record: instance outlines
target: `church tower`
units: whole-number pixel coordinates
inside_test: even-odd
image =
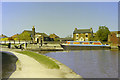
[[[35,41],[35,29],[33,25],[32,32],[33,41]]]

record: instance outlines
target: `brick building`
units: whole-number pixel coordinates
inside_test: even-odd
[[[120,31],[112,31],[108,36],[108,42],[109,42],[113,44],[120,44]]]
[[[76,41],[89,41],[90,37],[94,36],[93,35],[93,31],[92,28],[88,29],[78,29],[76,27],[73,33],[73,40]]]

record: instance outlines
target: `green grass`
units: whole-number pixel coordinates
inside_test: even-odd
[[[57,64],[53,61],[50,59],[49,58],[49,57],[39,54],[33,52],[27,51],[16,51],[19,53],[24,54],[33,58],[40,63],[44,65],[46,65],[44,66],[50,69],[59,69],[60,68],[58,64]]]

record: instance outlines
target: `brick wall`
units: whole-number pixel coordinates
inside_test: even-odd
[[[111,42],[113,44],[120,44],[120,38],[117,38],[115,33],[114,32],[109,35],[108,36],[108,42]]]

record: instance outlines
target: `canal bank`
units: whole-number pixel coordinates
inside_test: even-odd
[[[102,44],[99,42],[96,44],[100,43],[99,45],[87,44],[77,44],[82,42],[74,42],[75,44],[68,44],[69,42],[67,44],[61,43],[52,43],[54,44],[50,43],[42,44],[42,46],[39,44],[26,44],[28,43],[24,44],[9,44],[11,45],[7,44],[5,44],[3,45],[2,43],[2,47],[4,47],[12,49],[22,49],[23,51],[23,49],[27,50],[36,51],[44,51],[42,52],[49,51],[63,51],[67,50],[65,51],[78,50],[103,50],[118,49],[119,51],[120,47],[117,45],[100,45]],[[71,42],[73,43],[73,41]],[[93,42],[92,40],[91,42]]]
[[[49,58],[51,59],[57,63],[60,67],[60,69],[49,69],[45,67],[41,64],[37,62],[37,61],[30,57],[25,55],[14,52],[14,50],[10,49],[2,49],[2,51],[7,51],[11,52],[17,56],[19,61],[16,63],[17,68],[15,72],[9,77],[12,78],[83,78],[79,75],[78,75],[69,68],[63,64],[58,61],[54,60],[56,59]]]
[[[43,54],[45,55],[53,58],[68,66],[69,67],[75,72],[80,75],[84,78],[116,78],[118,73],[118,52],[120,52],[119,50],[80,50],[80,51],[78,50],[76,51],[68,51],[52,52],[44,52],[48,54]],[[21,51],[20,49],[15,49],[14,52],[15,50],[18,51],[18,50]],[[41,55],[41,51],[37,51],[40,52]],[[8,49],[11,50],[13,49]]]

